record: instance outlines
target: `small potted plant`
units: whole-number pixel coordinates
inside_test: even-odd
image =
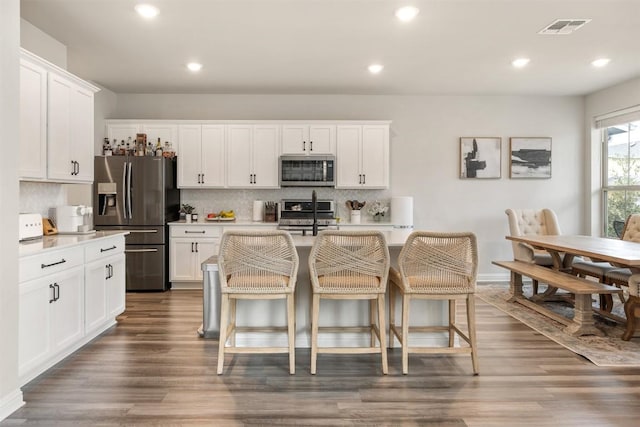
[[[195,209],[194,207],[188,204],[182,204],[181,206],[180,213],[185,215],[185,222],[190,223],[193,215],[196,215],[195,221],[196,220],[197,222],[197,214],[192,214]]]
[[[388,207],[382,202],[375,200],[370,206],[368,210],[368,213],[373,216],[373,220],[378,222],[382,220],[388,210]]]

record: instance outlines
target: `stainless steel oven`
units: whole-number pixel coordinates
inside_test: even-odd
[[[334,156],[328,155],[285,155],[280,157],[279,168],[279,181],[281,187],[334,187],[336,170],[335,165],[336,161]]]

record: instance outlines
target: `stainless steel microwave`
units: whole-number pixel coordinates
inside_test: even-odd
[[[336,160],[334,156],[328,155],[285,155],[280,157],[279,166],[279,182],[281,187],[335,187]]]

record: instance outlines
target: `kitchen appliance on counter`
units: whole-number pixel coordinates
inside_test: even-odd
[[[92,217],[93,211],[92,207],[81,205],[62,205],[50,209],[50,214],[56,226],[59,233],[64,234],[82,234],[95,232],[91,219]]]
[[[301,232],[303,236],[308,232],[313,232],[313,203],[311,199],[290,199],[280,201],[279,229],[286,230],[292,232]],[[335,216],[335,202],[332,200],[317,200],[317,226],[318,230],[331,229],[337,229],[337,222]]]
[[[43,236],[43,228],[42,215],[35,213],[20,213],[19,216],[19,241],[23,241],[39,239]]]
[[[126,268],[126,291],[166,291],[170,286],[168,271],[168,222],[177,220],[179,216],[179,191],[176,185],[176,158],[132,156],[96,156],[94,164],[95,179],[93,193],[95,212],[94,220],[97,230],[123,230],[129,232],[125,240]]]
[[[282,155],[279,160],[279,182],[281,187],[335,187],[336,160],[335,156],[329,155]]]

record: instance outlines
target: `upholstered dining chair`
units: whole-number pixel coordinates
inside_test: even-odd
[[[623,240],[640,243],[640,214],[632,214],[627,217],[625,225],[622,231],[621,238]],[[632,272],[629,268],[611,268],[604,276],[604,283],[620,287],[628,285]]]
[[[224,357],[225,353],[289,353],[289,374],[295,374],[295,317],[294,296],[299,260],[297,252],[290,234],[280,230],[271,231],[226,231],[221,238],[218,260],[221,295],[221,308],[219,350],[217,371],[218,375],[223,374]],[[274,327],[260,328],[236,326],[236,315],[237,301],[241,299],[249,300],[262,299],[286,299],[286,327]],[[235,333],[245,331],[288,332],[288,347],[235,347]],[[226,345],[230,338],[230,346]]]
[[[394,337],[398,339],[402,347],[402,366],[403,374],[408,374],[408,353],[471,353],[473,373],[479,374],[475,317],[475,298],[477,267],[477,243],[474,233],[441,233],[421,231],[415,231],[408,238],[400,253],[398,260],[398,270],[392,267],[389,274],[390,282],[389,298],[390,302],[390,342],[393,347]],[[448,326],[434,326],[410,327],[409,322],[409,314],[411,299],[448,300]],[[449,335],[448,347],[422,347],[410,346],[409,332],[436,332],[447,331]],[[456,304],[458,300],[466,300],[467,326],[466,335],[456,324]],[[402,296],[402,311],[400,328],[396,327],[395,310],[396,292]],[[469,346],[455,346],[455,334],[459,335]]]
[[[539,235],[560,235],[561,233],[556,214],[550,209],[543,209],[539,210],[529,209],[514,209],[508,208],[505,212],[508,218],[509,230],[511,236]],[[512,242],[513,253],[515,260],[523,261],[551,268],[554,264],[550,254],[543,250],[538,250],[525,243],[517,242]],[[533,294],[538,294],[538,282],[533,279]]]
[[[344,231],[326,230],[319,233],[312,247],[309,257],[309,268],[312,287],[311,338],[311,374],[316,374],[317,357],[319,353],[355,354],[370,353],[381,353],[383,375],[388,373],[385,316],[385,299],[390,261],[389,253],[384,235],[378,231]],[[322,299],[337,300],[369,300],[369,325],[365,327],[319,327],[320,303]],[[320,332],[355,332],[367,332],[371,334],[370,347],[318,347],[318,336]],[[334,317],[339,318],[342,314],[336,310]]]

